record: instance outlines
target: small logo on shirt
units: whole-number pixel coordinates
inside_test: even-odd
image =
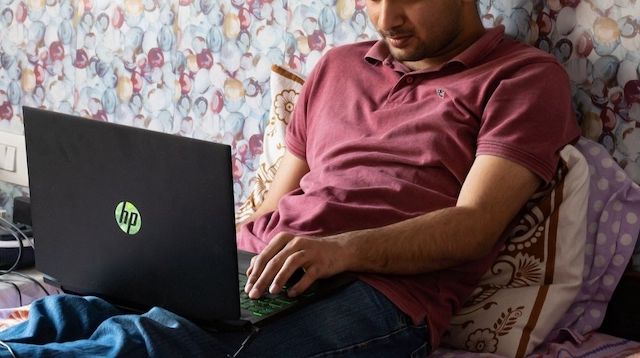
[[[437,88],[435,91],[438,96],[442,99],[444,99],[446,94],[446,92],[445,90],[441,88]]]

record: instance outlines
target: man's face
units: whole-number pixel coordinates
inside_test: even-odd
[[[466,0],[367,0],[367,10],[373,24],[384,39],[393,57],[402,62],[419,62],[426,59],[437,58],[445,55],[463,30],[462,2]]]

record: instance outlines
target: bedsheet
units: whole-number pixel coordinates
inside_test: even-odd
[[[614,358],[631,357],[640,358],[640,342],[636,342],[596,332],[593,332],[583,336],[568,335],[566,340],[562,343],[551,343],[538,348],[535,353],[529,356],[529,358],[567,358],[571,357],[600,358]],[[0,309],[0,331],[25,321],[28,320],[30,305],[20,306],[22,307]],[[453,357],[460,358],[476,358],[480,357],[497,358],[501,356],[489,354],[480,354],[442,348],[437,350],[433,354],[434,357],[443,358]]]
[[[0,309],[0,330],[3,330],[22,322],[28,319],[30,305],[20,306],[20,307]]]
[[[35,301],[26,307],[3,311],[4,322],[8,327],[0,332],[0,357],[121,357],[209,357],[213,346],[218,342],[206,332],[191,322],[162,308],[154,307],[141,314],[132,314],[122,310],[97,297],[85,297],[63,294],[49,296]]]
[[[549,343],[537,348],[535,352],[526,358],[624,358],[640,358],[640,342],[632,341],[597,332],[591,332],[578,339],[571,338],[561,343]],[[483,353],[474,353],[442,348],[434,352],[432,356],[438,358],[502,358],[501,356]]]

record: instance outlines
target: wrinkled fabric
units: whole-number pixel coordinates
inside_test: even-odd
[[[429,330],[424,324],[416,325],[379,292],[362,282],[355,282],[325,299],[321,299],[269,322],[259,328],[218,331],[206,331],[187,320],[164,309],[155,307],[143,314],[128,314],[99,298],[64,295],[48,296],[31,304],[28,320],[1,332],[0,340],[9,346],[17,357],[223,357],[231,357],[239,351],[238,357],[375,357],[406,356],[425,357],[432,348],[425,339]],[[0,346],[0,357],[11,357],[9,350]]]
[[[68,295],[57,295],[44,298],[33,303],[29,313],[29,320],[0,333],[0,339],[11,347],[18,356],[45,356],[50,357],[91,356],[110,357],[121,356],[142,357],[146,356],[161,357],[175,357],[179,356],[198,357],[211,356],[206,353],[211,350],[211,339],[207,333],[185,319],[161,308],[154,307],[142,315],[127,314],[103,300],[95,297],[83,297]],[[5,356],[6,351],[0,351],[0,356]]]

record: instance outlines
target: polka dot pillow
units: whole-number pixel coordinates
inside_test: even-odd
[[[583,138],[575,145],[584,155],[588,163],[591,181],[587,215],[587,237],[585,255],[585,269],[583,273],[583,283],[578,295],[567,312],[558,323],[548,340],[558,340],[562,330],[581,341],[583,335],[600,327],[609,301],[632,255],[640,229],[640,188],[612,158],[608,151],[598,143]]]

